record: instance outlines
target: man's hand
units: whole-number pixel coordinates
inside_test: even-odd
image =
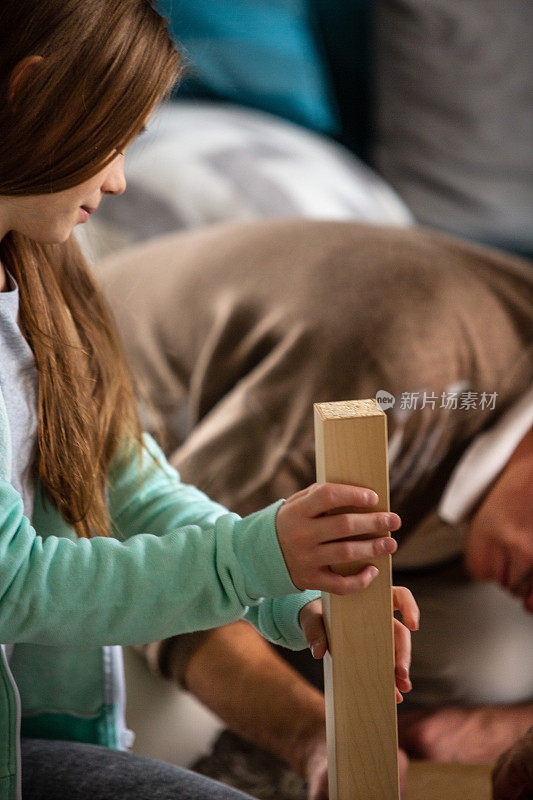
[[[310,742],[307,748],[305,762],[304,775],[307,785],[307,800],[329,800],[328,779],[327,750],[325,732],[321,735],[317,736],[315,740]]]
[[[399,734],[400,744],[407,752],[409,757],[428,760],[439,763],[491,763],[527,731],[533,721],[533,705],[523,705],[491,707],[468,707],[452,706],[404,713],[399,715]]]
[[[493,771],[493,800],[526,800],[533,796],[533,726],[523,738],[518,741],[508,750],[500,756]]]
[[[319,737],[308,754],[306,773],[307,791],[307,800],[329,800],[327,761],[327,749],[325,737]],[[398,750],[398,757],[401,792],[401,796],[402,800],[406,797],[405,793],[407,789],[407,782],[408,760],[407,756],[403,750]]]
[[[409,692],[412,687],[409,675],[409,671],[411,659],[411,642],[410,631],[418,630],[419,622],[419,609],[411,592],[403,587],[393,587],[393,602],[394,610],[400,612],[405,624],[395,618],[394,622],[395,658],[396,698],[398,703],[402,701],[402,692]],[[327,650],[327,640],[322,613],[322,600],[314,600],[303,607],[300,612],[300,623],[307,642],[314,658],[319,659],[323,658]]]
[[[513,454],[510,460],[472,519],[465,548],[465,562],[470,575],[479,580],[496,581],[505,589],[515,596],[523,600],[526,608],[533,613],[533,428],[524,438]]]

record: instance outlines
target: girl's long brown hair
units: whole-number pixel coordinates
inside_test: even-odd
[[[0,4],[0,196],[35,195],[57,192],[82,183],[102,170],[140,131],[152,110],[169,92],[180,74],[180,60],[164,21],[147,0],[8,0]],[[11,230],[0,243],[0,260],[14,275],[20,287],[20,325],[34,353],[39,378],[38,407],[38,472],[47,496],[79,536],[108,535],[111,530],[106,494],[108,465],[123,442],[141,443],[141,429],[128,370],[112,317],[73,236],[63,245],[39,244]],[[18,63],[32,54],[43,58],[30,72],[13,100],[10,95],[10,76]]]

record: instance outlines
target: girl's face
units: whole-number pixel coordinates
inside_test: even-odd
[[[0,240],[9,230],[14,230],[37,242],[45,244],[61,243],[68,239],[76,225],[87,221],[98,207],[104,194],[120,195],[126,190],[126,182],[124,172],[124,155],[118,152],[116,158],[97,174],[88,180],[72,188],[51,194],[8,197],[0,198]]]

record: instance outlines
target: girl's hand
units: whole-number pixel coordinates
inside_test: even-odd
[[[378,573],[376,567],[369,565],[355,575],[343,576],[333,572],[329,566],[371,559],[379,555],[392,554],[398,548],[395,540],[387,536],[371,539],[357,540],[352,537],[372,533],[387,533],[400,527],[401,523],[399,516],[389,512],[352,512],[328,514],[346,508],[368,509],[375,505],[378,499],[376,493],[368,489],[340,484],[326,483],[321,485],[315,484],[291,496],[278,510],[276,524],[279,543],[293,584],[300,589],[316,589],[337,594],[349,594],[365,589]]]
[[[409,675],[409,671],[411,660],[411,640],[410,631],[418,630],[419,622],[419,610],[416,602],[412,594],[406,587],[393,587],[393,605],[395,611],[399,611],[405,624],[394,618],[395,662],[396,700],[402,702],[402,694],[410,691],[412,687]],[[322,659],[327,650],[327,640],[322,613],[322,601],[318,599],[307,604],[301,609],[299,617],[300,624],[314,659]]]

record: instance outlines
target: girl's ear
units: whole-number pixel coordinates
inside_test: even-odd
[[[8,102],[12,103],[18,92],[34,67],[37,64],[44,60],[43,56],[34,55],[32,56],[27,56],[18,63],[13,70],[10,78],[8,96]]]

